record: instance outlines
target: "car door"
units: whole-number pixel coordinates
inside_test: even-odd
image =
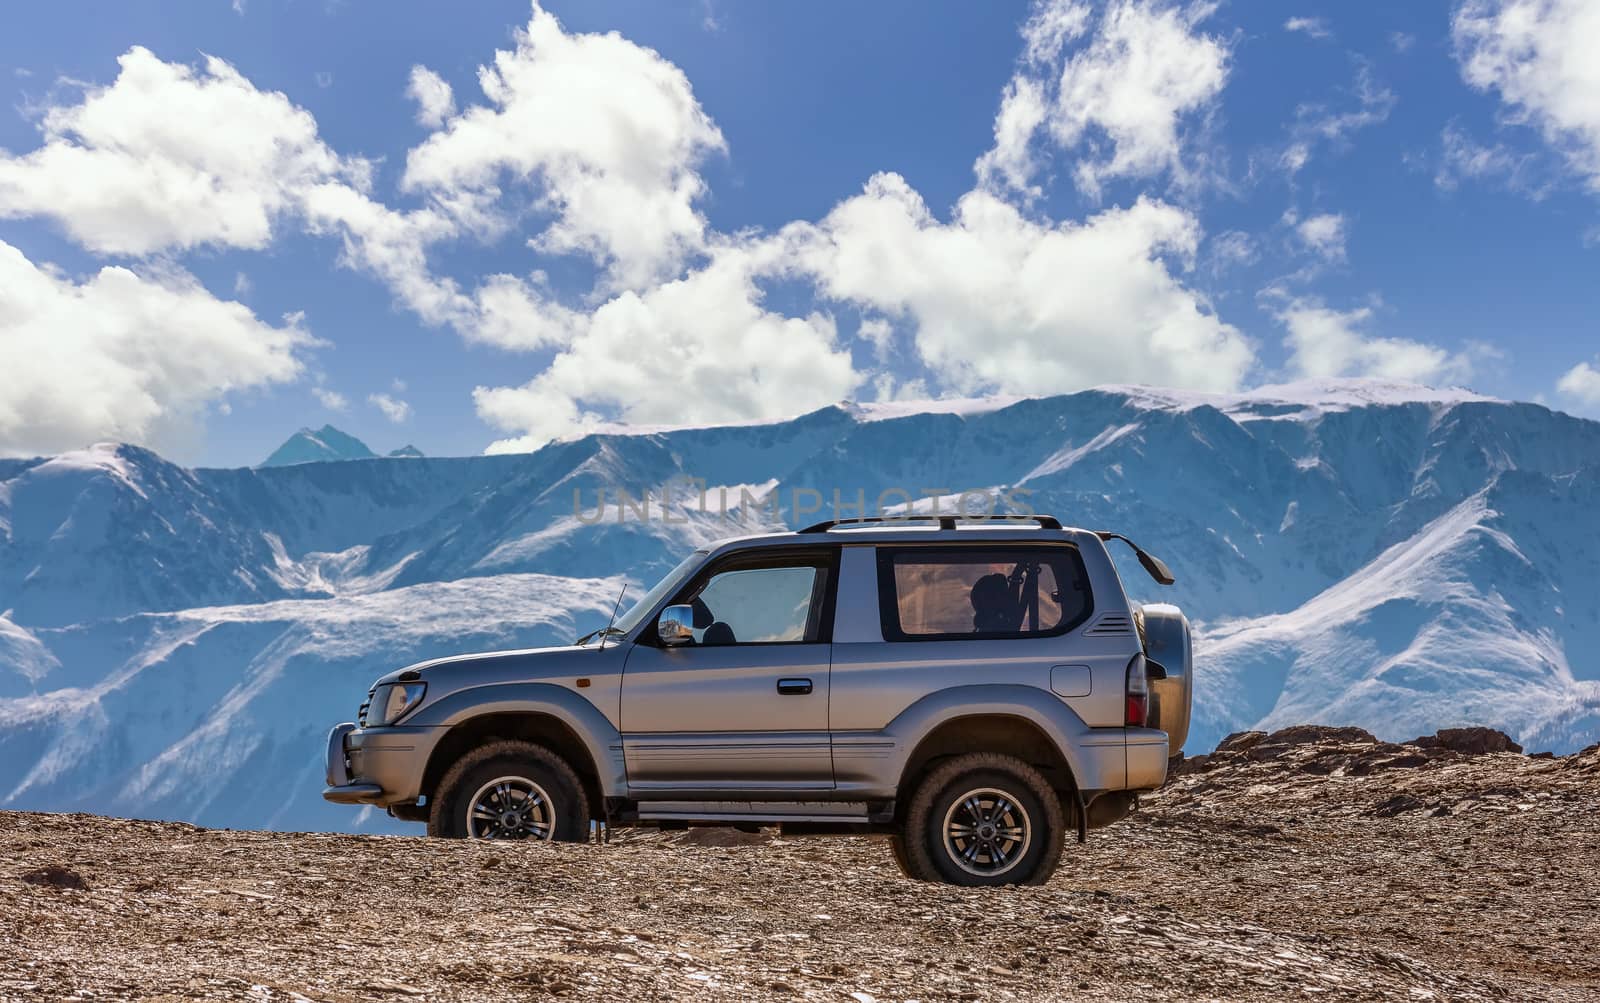
[[[659,643],[653,622],[630,651],[624,667],[621,701],[623,743],[630,788],[637,794],[653,791],[783,791],[832,788],[833,776],[828,723],[831,627],[837,567],[837,550],[767,551],[732,555],[709,566],[667,603],[690,605],[696,610],[693,642],[671,648]]]

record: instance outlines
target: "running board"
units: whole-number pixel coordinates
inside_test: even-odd
[[[652,801],[638,803],[637,820],[641,822],[723,822],[746,823],[823,822],[866,824],[874,820],[868,802],[749,802],[689,801],[681,802]]]

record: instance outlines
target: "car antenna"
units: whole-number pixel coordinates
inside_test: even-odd
[[[601,644],[597,650],[603,650],[605,646],[606,640],[614,623],[617,612],[620,608],[620,603],[625,595],[628,584],[625,582],[620,592],[612,613],[605,630],[601,632]]]

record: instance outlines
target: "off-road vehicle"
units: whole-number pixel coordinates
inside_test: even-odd
[[[897,864],[910,877],[972,885],[1044,882],[1056,866],[1066,839],[1122,819],[1139,794],[1159,787],[1188,730],[1192,683],[1190,632],[1184,615],[1170,605],[1131,606],[1105,544],[1122,536],[1065,528],[1051,516],[979,520],[944,518],[830,520],[797,532],[737,538],[692,553],[611,625],[564,647],[459,656],[417,664],[378,679],[354,723],[339,724],[328,739],[327,800],[384,807],[397,818],[426,822],[430,836],[583,841],[607,826],[780,826],[784,833],[888,835]],[[1164,564],[1134,546],[1142,567],[1164,585],[1173,581]]]

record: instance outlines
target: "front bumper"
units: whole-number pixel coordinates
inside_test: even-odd
[[[328,737],[325,800],[342,804],[368,804],[382,807],[417,801],[429,758],[446,729],[431,727],[395,727],[363,729],[347,721],[334,727]]]

